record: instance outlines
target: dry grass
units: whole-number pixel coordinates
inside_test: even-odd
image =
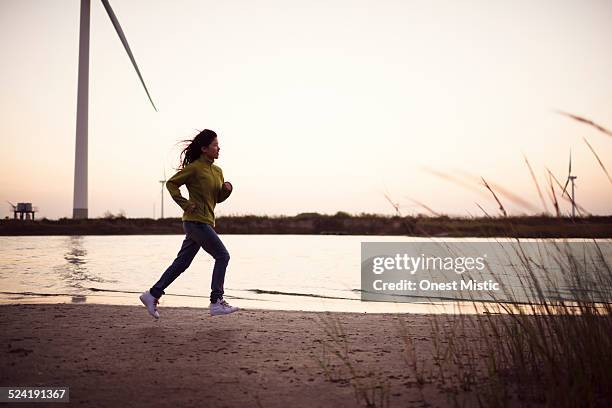
[[[593,154],[597,161],[599,165],[602,169],[606,175],[611,184],[612,184],[612,178],[609,173],[599,156],[589,142],[583,136],[583,140]]]
[[[524,252],[519,240],[514,253],[507,253],[513,262],[512,272],[520,281],[524,292],[519,296],[506,286],[502,298],[490,303],[472,302],[475,310],[484,310],[481,315],[463,314],[460,309],[454,314],[430,316],[430,338],[423,343],[423,333],[406,324],[403,316],[397,316],[397,338],[388,340],[403,343],[403,354],[395,357],[404,361],[407,373],[416,380],[416,388],[411,386],[412,400],[418,392],[424,407],[429,405],[424,388],[436,389],[448,406],[467,407],[519,407],[526,406],[585,407],[605,407],[612,398],[612,305],[612,266],[598,242],[594,241],[596,251],[590,258],[582,256],[562,242],[546,247],[540,258]],[[371,361],[358,361],[351,348],[351,336],[357,336],[345,328],[337,318],[327,313],[320,322],[326,336],[319,361],[328,381],[352,385],[358,405],[368,407],[389,406],[389,395],[399,390],[392,389],[382,374],[386,367],[377,366]],[[543,258],[553,258],[560,267],[561,278],[545,268],[545,274],[537,272],[535,266],[544,267]],[[573,288],[570,299],[564,290],[567,286]]]
[[[512,406],[512,395],[521,399],[519,405],[540,405],[565,407],[588,406],[607,406],[612,397],[612,293],[612,279],[611,260],[607,259],[599,244],[594,240],[597,251],[591,258],[579,257],[561,242],[541,256],[553,257],[560,267],[562,283],[548,270],[543,275],[536,273],[533,260],[519,249],[515,255],[521,262],[513,270],[528,298],[527,304],[520,304],[518,297],[510,290],[504,291],[506,299],[489,304],[480,304],[486,311],[485,318],[472,318],[462,315],[434,317],[432,324],[435,348],[435,357],[439,363],[439,381],[446,385],[448,373],[452,373],[454,383],[465,391],[477,389],[479,406]],[[553,178],[560,190],[562,186],[549,170],[549,195],[557,216],[560,215]],[[575,115],[562,114],[592,126],[608,135],[612,133],[591,121]],[[546,203],[527,157],[524,157],[544,208]],[[609,173],[593,148],[585,139],[587,145],[610,181]],[[482,179],[484,185],[491,193],[505,216],[505,210],[493,189]],[[589,213],[566,193],[561,196],[577,206],[580,215]],[[413,347],[407,331],[402,330],[407,351]],[[571,300],[565,300],[567,295],[560,290],[564,286],[573,288]]]
[[[612,336],[612,274],[609,261],[600,250],[593,259],[580,259],[561,244],[556,250],[544,255],[557,257],[560,262],[565,283],[573,287],[574,300],[562,300],[565,295],[560,289],[562,282],[552,282],[535,273],[532,260],[519,251],[518,256],[522,263],[514,270],[530,298],[528,304],[519,304],[511,291],[506,291],[504,301],[480,305],[486,312],[484,318],[473,318],[462,315],[435,317],[432,327],[441,372],[452,373],[455,382],[464,390],[476,389],[480,406],[511,406],[513,399],[520,398],[522,405],[540,405],[564,407],[589,406],[606,406],[612,395]]]
[[[383,375],[357,362],[352,353],[348,334],[339,320],[331,314],[325,314],[320,319],[320,323],[324,330],[326,337],[322,342],[321,356],[316,360],[322,369],[327,380],[333,382],[348,383],[353,388],[355,397],[358,404],[367,408],[388,407],[390,395],[389,384]]]
[[[516,233],[517,252],[508,256],[521,261],[511,270],[518,279],[527,301],[506,287],[503,297],[491,303],[472,302],[475,308],[484,309],[484,315],[467,315],[460,313],[430,317],[433,348],[428,357],[436,362],[431,369],[417,357],[422,354],[411,329],[398,317],[398,336],[403,342],[405,367],[415,375],[421,387],[434,383],[442,393],[448,394],[449,405],[462,406],[501,407],[514,406],[607,407],[612,399],[612,262],[600,247],[611,243],[593,241],[597,250],[590,257],[576,255],[564,241],[547,248],[541,255],[556,260],[561,276],[545,269],[544,274],[535,272],[544,263],[525,254]],[[357,371],[345,342],[345,333],[328,327],[325,331],[335,339],[334,355],[348,367],[350,376]],[[495,189],[481,177],[482,184],[493,197],[510,231],[518,231],[513,219],[509,217]],[[560,214],[555,185],[562,191],[562,185],[548,170],[549,198],[558,218]],[[524,157],[544,208],[548,212],[546,202],[529,161]],[[611,132],[587,119],[561,112],[565,115],[594,127],[608,136]],[[560,196],[575,205],[581,216],[589,213],[563,191]],[[591,145],[585,141],[611,182],[607,169]],[[443,178],[461,184],[466,183],[439,172],[429,171]],[[435,211],[419,202],[411,200],[431,213]],[[562,288],[572,288],[570,297]],[[490,217],[480,205],[476,203],[486,216]],[[362,396],[357,402],[366,401]]]

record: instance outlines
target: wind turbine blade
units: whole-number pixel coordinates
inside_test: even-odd
[[[562,191],[562,195],[565,194],[566,190],[567,187],[570,180],[568,176],[568,178],[566,182]]]
[[[108,1],[109,0],[101,0],[118,35],[132,63],[150,101],[152,105],[157,113],[157,109],[151,97],[132,53],[126,38],[116,16],[113,11]]]
[[[571,175],[571,150],[570,148],[569,163],[569,167],[568,176]]]

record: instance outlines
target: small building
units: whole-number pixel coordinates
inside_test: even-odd
[[[11,205],[14,215],[14,219],[18,219],[18,214],[20,220],[35,220],[35,214],[38,210],[38,208],[32,206],[32,203],[17,203],[17,205],[12,205],[14,204],[8,203]]]

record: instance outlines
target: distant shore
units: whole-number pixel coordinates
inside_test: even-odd
[[[215,228],[219,234],[300,234],[323,235],[384,235],[438,237],[509,237],[532,238],[612,238],[612,216],[592,216],[573,219],[567,217],[535,216],[465,218],[413,216],[402,217],[371,214],[363,214],[356,216],[340,212],[334,215],[326,215],[315,213],[305,213],[294,216],[227,216],[217,218]],[[152,219],[148,218],[107,217],[83,220],[64,219],[54,220],[16,220],[10,219],[0,220],[0,236],[63,235],[146,235],[183,234],[181,218]]]

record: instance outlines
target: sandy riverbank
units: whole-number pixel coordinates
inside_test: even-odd
[[[155,321],[139,306],[43,304],[39,305],[0,305],[0,336],[3,346],[0,386],[70,386],[70,402],[85,406],[148,406],[283,407],[292,406],[315,407],[360,407],[347,372],[342,372],[340,363],[324,351],[324,321],[336,320],[346,332],[351,358],[366,382],[372,377],[387,383],[390,406],[415,407],[453,405],[433,383],[419,387],[415,373],[403,359],[404,351],[397,324],[402,321],[419,346],[421,363],[430,372],[434,366],[431,336],[431,315],[334,313],[246,310],[231,315],[211,318],[205,308],[162,308],[162,319]],[[332,380],[319,363],[320,359],[329,361],[327,368]]]

